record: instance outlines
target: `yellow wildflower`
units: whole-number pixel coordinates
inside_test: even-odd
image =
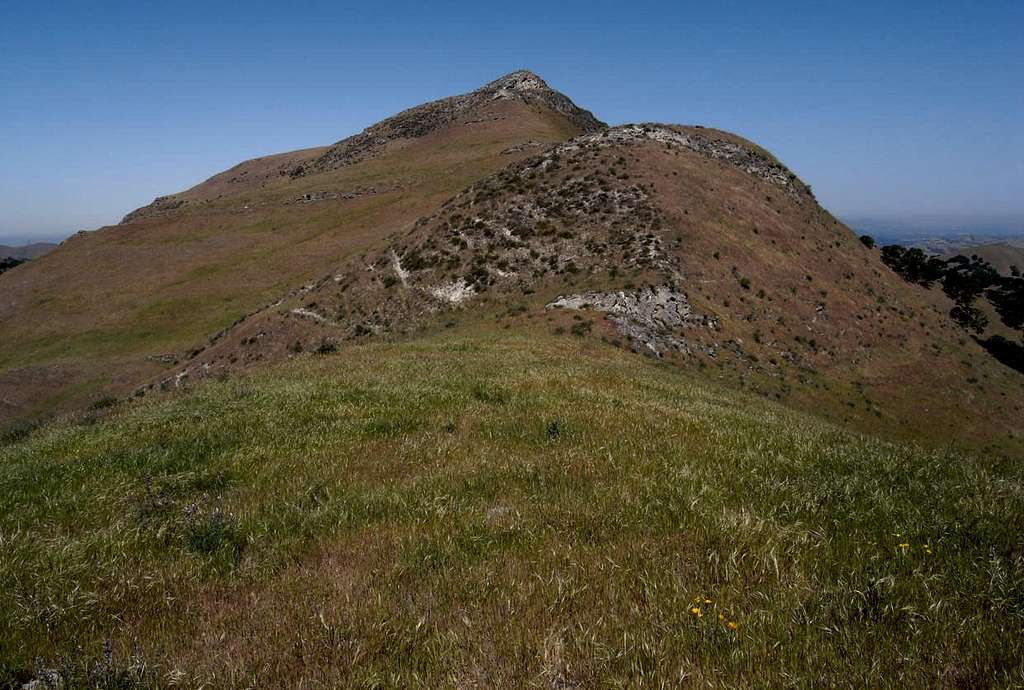
[[[727,627],[731,630],[735,631],[738,627],[738,623],[734,621],[730,621],[727,623]]]
[[[724,614],[719,613],[718,616],[719,621],[724,621],[725,619],[725,618]]]
[[[697,618],[698,618],[702,617],[702,613],[700,608],[696,606],[695,606],[690,609],[691,616],[692,615]]]

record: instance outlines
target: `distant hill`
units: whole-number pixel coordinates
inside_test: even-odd
[[[1024,235],[975,235],[973,234],[930,237],[889,238],[880,236],[875,239],[881,244],[893,243],[909,247],[918,247],[928,254],[947,258],[959,255],[969,256],[976,255],[992,264],[1000,272],[1006,274],[1013,264],[1024,271]]]
[[[948,248],[941,256],[948,257],[962,255],[970,257],[976,255],[989,263],[1002,274],[1009,274],[1012,267],[1016,267],[1019,271],[1024,271],[1024,240],[1011,241],[972,245],[966,244]]]
[[[0,259],[5,258],[28,260],[37,258],[54,250],[58,245],[54,243],[41,242],[17,246],[0,245]]]

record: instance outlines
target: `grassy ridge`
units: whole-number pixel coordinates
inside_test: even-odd
[[[151,684],[456,687],[697,685],[998,686],[1024,682],[1024,560],[1019,536],[1024,525],[1024,485],[1019,463],[886,443],[854,435],[755,398],[696,383],[677,370],[580,338],[523,335],[453,335],[398,345],[379,344],[301,360],[243,380],[205,385],[181,396],[148,401],[90,426],[52,427],[0,451],[0,667],[8,683],[25,680],[39,657],[71,678]]]

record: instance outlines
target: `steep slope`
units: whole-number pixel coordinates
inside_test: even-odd
[[[389,249],[356,257],[214,338],[207,348],[158,385],[167,389],[190,379],[376,337],[411,335],[462,319],[503,317],[511,323],[542,316],[576,332],[602,338],[865,429],[1019,449],[1024,379],[997,362],[952,326],[943,297],[904,283],[816,202],[809,188],[767,152],[733,135],[702,128],[632,125],[581,136],[510,167],[473,185],[392,238]]]
[[[120,394],[141,380],[158,375],[211,334],[296,285],[315,278],[344,258],[376,246],[381,238],[404,227],[465,186],[529,153],[540,142],[560,141],[602,125],[530,72],[516,72],[467,95],[414,108],[335,145],[247,161],[185,192],[157,199],[153,204],[130,213],[120,225],[73,236],[53,252],[0,278],[0,422],[41,415]]]

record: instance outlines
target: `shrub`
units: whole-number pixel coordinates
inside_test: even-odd
[[[581,321],[571,326],[571,333],[578,336],[582,336],[590,332],[593,324],[589,321]]]
[[[334,353],[338,351],[338,346],[331,340],[325,337],[319,343],[315,350],[316,353],[322,355]]]
[[[94,401],[89,405],[89,409],[94,410],[98,410],[111,407],[117,404],[119,400],[115,397],[110,395],[106,395]]]
[[[564,423],[559,419],[555,419],[548,424],[546,430],[546,435],[549,440],[555,440],[564,432]]]

